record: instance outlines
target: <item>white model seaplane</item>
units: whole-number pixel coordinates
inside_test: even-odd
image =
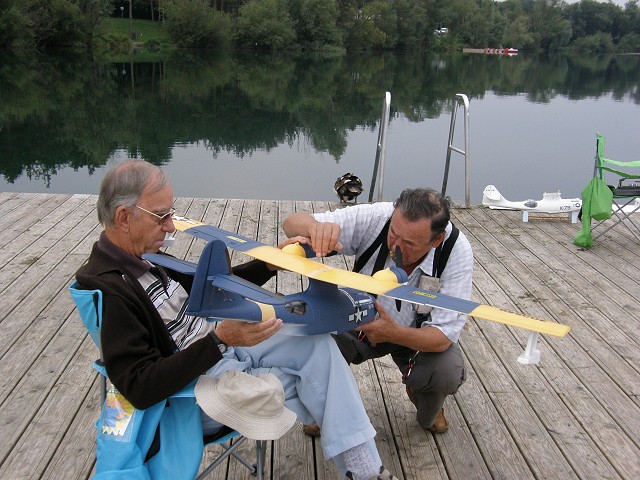
[[[509,201],[502,196],[495,186],[489,184],[484,190],[482,204],[493,209],[498,209],[521,210],[523,214],[523,222],[528,222],[528,216],[530,212],[537,213],[567,213],[572,223],[576,223],[579,210],[581,209],[582,201],[580,198],[563,199],[559,191],[551,193],[544,192],[542,200]]]

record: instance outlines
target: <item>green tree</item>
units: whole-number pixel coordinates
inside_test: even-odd
[[[296,34],[297,43],[307,49],[321,49],[326,46],[330,46],[341,47],[343,43],[341,31],[336,24],[339,12],[336,0],[290,0],[288,9]]]
[[[612,37],[610,33],[598,32],[597,33],[579,38],[573,42],[572,47],[573,50],[582,54],[609,53],[614,50]]]
[[[52,0],[52,5],[60,5],[56,16],[60,26],[59,30],[60,34],[65,34],[72,39],[75,32],[80,31],[85,36],[85,43],[88,49],[92,48],[96,28],[100,22],[109,12],[113,10],[112,0],[79,0],[77,6],[71,2],[64,0]]]
[[[424,3],[418,2],[414,0],[396,0],[395,4],[397,19],[397,47],[405,49],[420,49],[426,46],[426,40],[427,34],[431,34],[432,29],[428,27],[426,12]]]
[[[36,39],[35,32],[30,27],[30,21],[28,17],[15,2],[6,2],[0,2],[0,48],[7,49],[14,51],[26,50],[34,48],[36,44]]]
[[[236,24],[236,36],[235,40],[238,46],[245,48],[275,49],[283,49],[292,45],[296,39],[294,25],[288,12],[285,0],[250,0],[239,8]]]
[[[621,38],[617,46],[617,51],[620,53],[640,53],[640,34],[634,33],[629,33]]]
[[[231,42],[232,34],[231,20],[228,14],[216,11],[200,0],[175,0],[169,1],[165,0],[164,5],[165,20],[167,31],[173,43],[180,47],[212,48],[228,46]]]
[[[397,22],[395,11],[388,0],[374,0],[370,2],[354,2],[349,5],[348,14],[353,16],[353,18],[347,18],[348,25],[346,45],[348,49],[358,50],[371,48],[376,49],[390,48],[395,46]]]
[[[549,51],[557,51],[567,46],[572,36],[571,22],[563,17],[561,7],[563,3],[561,0],[534,0],[533,7],[529,16],[529,27],[534,39],[534,46],[542,50]]]

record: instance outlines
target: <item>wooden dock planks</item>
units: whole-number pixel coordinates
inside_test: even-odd
[[[454,210],[454,222],[469,237],[475,253],[474,300],[570,325],[573,330],[564,340],[542,335],[539,346],[543,356],[539,365],[521,365],[515,360],[526,344],[527,332],[486,321],[470,319],[460,341],[468,366],[468,380],[445,405],[451,428],[447,434],[434,436],[418,427],[414,407],[408,400],[395,365],[388,357],[352,367],[368,412],[378,432],[377,442],[384,462],[398,477],[408,479],[640,478],[640,341],[635,333],[640,325],[640,250],[632,237],[619,228],[596,241],[591,250],[581,250],[571,243],[580,225],[539,218],[523,224],[519,212],[494,211],[481,207]],[[0,193],[0,326],[4,326],[0,346],[0,479],[29,478],[88,478],[94,466],[94,425],[99,409],[97,379],[89,364],[98,355],[84,331],[66,290],[100,232],[95,215],[96,196]],[[280,227],[285,216],[295,211],[322,211],[337,206],[327,202],[308,202],[179,198],[175,201],[179,212],[275,246],[284,236]],[[337,479],[335,467],[323,458],[318,439],[308,438],[296,427],[277,442],[269,442],[267,453],[267,478]],[[287,294],[301,289],[306,280],[287,272],[281,272],[266,287]],[[170,253],[196,261],[204,244],[181,234]],[[210,478],[252,478],[232,459],[225,469],[218,469]],[[325,260],[333,265],[351,267],[352,259],[337,256]],[[242,451],[250,457],[255,445],[249,441]],[[233,254],[233,263],[244,261],[243,255]]]

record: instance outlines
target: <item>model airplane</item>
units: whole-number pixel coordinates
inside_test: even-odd
[[[510,201],[502,196],[495,186],[489,184],[484,190],[482,204],[493,209],[523,210],[523,221],[528,222],[528,212],[541,213],[568,213],[572,223],[576,223],[578,211],[582,208],[582,200],[579,198],[565,199],[561,198],[560,192],[550,193],[544,192],[542,200],[535,200],[531,199],[524,201]]]
[[[219,319],[229,319],[256,322],[275,317],[283,319],[282,333],[293,335],[310,335],[324,333],[338,333],[349,330],[357,329],[358,325],[372,320],[376,314],[373,296],[364,292],[347,288],[340,288],[336,285],[318,280],[310,279],[309,286],[305,291],[290,295],[282,296],[269,291],[231,273],[227,248],[223,241],[215,239],[207,243],[197,265],[162,254],[143,255],[148,261],[186,274],[195,275],[186,313],[190,315]]]
[[[173,222],[177,230],[185,232],[208,242],[197,265],[162,254],[143,255],[151,262],[194,276],[187,313],[211,318],[250,321],[260,321],[276,316],[284,320],[285,333],[303,335],[354,330],[360,325],[374,320],[375,310],[373,303],[377,294],[416,304],[428,305],[510,325],[541,333],[562,337],[571,330],[568,326],[552,322],[540,320],[470,301],[405,285],[406,275],[400,268],[385,269],[372,276],[365,275],[329,266],[307,258],[315,255],[311,248],[297,244],[289,245],[281,250],[201,222],[182,217],[174,217]],[[232,275],[229,265],[227,247],[285,269],[309,277],[309,288],[293,295],[280,296]]]

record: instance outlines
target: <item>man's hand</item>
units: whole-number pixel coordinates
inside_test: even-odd
[[[227,346],[241,346],[246,347],[253,346],[269,338],[273,335],[281,328],[283,321],[274,317],[268,320],[260,322],[246,322],[231,320],[226,320],[220,323],[216,329],[216,334]]]
[[[363,332],[367,337],[370,343],[374,346],[379,343],[388,342],[397,343],[397,331],[399,326],[377,300],[375,306],[378,313],[378,318],[371,322],[365,324],[358,328],[358,330]]]
[[[377,300],[375,306],[378,313],[377,319],[358,328],[361,331],[366,335],[370,343],[375,346],[376,344],[386,342],[404,346],[413,350],[424,352],[444,352],[452,343],[439,328],[431,327],[418,328],[403,326],[395,322],[392,317],[382,306]]]
[[[338,251],[342,251],[343,247],[339,241],[340,229],[339,224],[328,222],[319,222],[310,214],[303,212],[297,212],[288,216],[283,223],[283,229],[286,235],[290,237],[301,235],[309,239],[311,245],[316,253],[316,257],[323,257],[334,250]]]
[[[312,247],[316,253],[317,257],[321,257],[325,256],[334,250],[338,251],[342,251],[343,247],[339,241],[340,229],[339,225],[331,222],[317,222],[309,225],[309,235]]]

